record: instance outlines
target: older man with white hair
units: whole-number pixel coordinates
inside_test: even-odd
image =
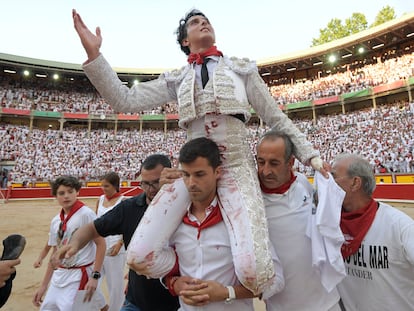
[[[414,221],[404,213],[387,204],[375,201],[372,196],[375,186],[375,180],[372,167],[367,160],[357,155],[346,154],[337,156],[332,167],[332,173],[337,183],[346,193],[342,206],[341,223],[341,228],[346,240],[342,247],[342,254],[345,261],[347,276],[338,286],[339,292],[347,311],[367,310],[414,310]]]

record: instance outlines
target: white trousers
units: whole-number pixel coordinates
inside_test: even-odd
[[[125,299],[125,286],[124,271],[126,260],[126,255],[125,250],[123,245],[120,251],[116,256],[110,256],[106,255],[104,259],[102,270],[106,283],[109,295],[109,311],[119,311],[121,308]]]
[[[76,311],[78,310],[73,310],[73,306],[76,294],[78,293],[80,282],[74,282],[64,287],[58,287],[51,284],[48,289],[39,311]],[[94,308],[90,311],[94,310],[98,311],[106,305],[105,299],[102,293],[98,287],[92,298]]]
[[[275,274],[270,249],[270,245],[263,201],[257,175],[255,164],[248,141],[247,131],[243,122],[231,116],[221,115],[208,115],[192,122],[187,130],[187,140],[202,137],[213,139],[219,147],[222,161],[222,172],[217,191],[222,209],[223,218],[229,233],[236,276],[242,284],[256,294],[262,293],[273,281]],[[158,255],[180,223],[190,203],[190,198],[182,180],[179,180],[172,185],[166,185],[161,189],[148,208],[135,233],[128,248],[128,262],[151,262],[151,277],[161,277],[170,271],[175,262],[175,255],[172,249],[167,257]]]

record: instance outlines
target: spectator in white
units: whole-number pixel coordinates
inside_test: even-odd
[[[306,235],[306,230],[313,205],[313,189],[306,177],[299,173],[293,171],[293,166],[295,159],[293,153],[293,145],[288,136],[280,132],[271,130],[265,133],[258,143],[256,156],[259,179],[265,204],[266,217],[268,222],[270,240],[278,254],[281,261],[285,279],[285,289],[266,300],[267,310],[316,311],[340,310],[339,302],[339,295],[336,289],[328,293],[323,286],[318,271],[312,268],[312,248],[310,239]]]
[[[124,271],[126,260],[126,253],[123,240],[123,236],[120,234],[118,235],[110,235],[105,237],[106,247],[106,251],[102,269],[102,274],[105,278],[109,296],[109,307],[108,311],[119,311],[121,308],[125,299]],[[101,195],[96,203],[96,213],[98,217],[102,216],[116,207],[124,198],[120,191],[120,179],[118,174],[114,172],[109,172],[101,178],[101,187],[104,193],[105,194]]]
[[[171,150],[171,154],[177,156],[179,148],[185,143],[186,132],[181,129],[168,129],[167,133],[162,130],[148,129],[137,130],[133,128],[118,130],[116,136],[111,129],[92,130],[89,138],[83,129],[64,128],[62,132],[54,129],[46,131],[34,128],[30,131],[28,126],[0,124],[0,152],[1,158],[14,160],[16,164],[11,172],[13,182],[34,181],[43,181],[52,179],[59,175],[69,174],[91,180],[97,180],[108,170],[116,171],[124,181],[133,179],[135,172],[139,170],[140,163],[146,155],[164,150]],[[343,152],[357,153],[371,160],[377,174],[380,167],[390,155],[394,160],[402,157],[405,163],[399,161],[398,172],[414,173],[413,153],[414,147],[414,130],[408,102],[396,102],[379,106],[375,109],[366,109],[339,115],[319,116],[315,125],[309,120],[295,120],[295,124],[303,131],[318,150],[330,161],[337,155]],[[262,132],[268,128],[250,124],[248,138],[250,149],[254,152],[256,143]],[[296,161],[297,170],[307,175],[313,175],[311,168]],[[119,142],[113,145],[113,139]],[[406,109],[397,109],[402,106]],[[407,129],[401,132],[401,128]]]
[[[347,311],[368,310],[392,310],[405,311],[414,310],[413,282],[414,278],[414,220],[404,213],[387,204],[377,202],[371,197],[375,187],[375,180],[372,168],[368,161],[358,155],[344,154],[335,158],[332,169],[332,174],[336,182],[346,193],[342,206],[341,227],[346,240],[342,248],[342,254],[345,261],[347,276],[338,286],[339,293]]]

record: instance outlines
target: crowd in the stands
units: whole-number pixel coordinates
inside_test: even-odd
[[[357,91],[372,86],[389,83],[399,80],[404,80],[414,75],[414,53],[410,53],[401,56],[383,60],[378,58],[377,62],[360,67],[349,67],[345,70],[312,79],[298,81],[291,83],[270,86],[270,91],[275,99],[276,104],[287,104],[306,100],[310,100]],[[0,107],[45,111],[54,111],[76,113],[111,114],[116,113],[99,95],[92,87],[74,88],[64,84],[54,83],[47,83],[43,81],[33,80],[27,81],[23,79],[10,81],[6,76],[0,77]],[[177,114],[177,106],[175,101],[149,111],[142,111],[141,114]]]
[[[137,178],[141,162],[148,154],[156,152],[168,154],[175,161],[180,147],[185,141],[185,132],[179,129],[160,130],[148,129],[122,129],[117,131],[105,129],[93,130],[65,127],[62,131],[52,129],[44,130],[4,123],[0,125],[0,160],[14,160],[15,165],[9,176],[12,181],[28,183],[41,180],[49,180],[59,175],[68,174],[77,176],[85,180],[95,180],[110,170],[117,171],[123,180],[132,180]],[[324,160],[331,161],[338,153],[345,152],[358,153],[370,159],[377,173],[397,172],[414,173],[414,121],[414,103],[402,102],[394,102],[379,106],[375,109],[361,110],[350,113],[324,116],[318,116],[316,120],[294,120],[297,125],[320,152]],[[354,69],[350,68],[344,72],[292,84],[274,85],[269,88],[275,99],[275,104],[283,104],[350,92],[411,77],[414,70],[414,52]],[[78,85],[56,84],[11,79],[4,75],[0,75],[0,103],[2,108],[10,108],[31,110],[102,114],[115,113],[91,87],[82,87]],[[148,114],[164,114],[177,113],[175,103],[168,103],[154,110],[140,112]],[[258,138],[266,128],[250,124],[250,139],[253,152]],[[311,168],[297,163],[297,169],[307,174],[312,174]]]
[[[31,182],[41,180],[49,180],[59,175],[66,174],[78,176],[85,180],[96,180],[110,170],[117,171],[124,180],[133,180],[137,178],[141,162],[148,154],[156,152],[167,154],[176,161],[179,147],[185,142],[185,131],[178,129],[165,130],[143,129],[140,133],[138,129],[122,129],[115,134],[113,130],[104,129],[88,131],[84,129],[66,128],[62,131],[49,129],[43,130],[33,128],[30,133],[28,126],[19,126],[8,124],[0,124],[0,158],[14,160],[16,164],[11,173],[11,179],[17,182]],[[362,110],[350,113],[318,117],[316,125],[312,120],[294,120],[297,125],[320,152],[323,158],[329,161],[342,152],[358,153],[370,159],[377,173],[397,172],[414,173],[414,125],[412,121],[414,116],[414,103],[395,103],[380,106],[376,109]],[[253,153],[258,138],[267,128],[251,124],[249,137]],[[307,174],[312,174],[311,168],[297,163],[297,169]]]
[[[414,53],[406,54],[400,57],[392,58],[381,61],[378,58],[378,62],[353,69],[349,68],[343,72],[336,73],[310,80],[299,81],[293,84],[283,84],[271,86],[270,90],[277,104],[285,104],[313,100],[325,97],[339,95],[357,91],[378,85],[391,83],[400,80],[404,80],[414,75]]]

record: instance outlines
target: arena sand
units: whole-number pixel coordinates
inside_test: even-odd
[[[13,283],[13,288],[12,293],[7,303],[3,306],[2,310],[13,311],[22,311],[39,310],[32,303],[32,296],[39,286],[43,278],[45,272],[48,256],[44,261],[41,267],[37,269],[33,268],[33,263],[37,258],[42,248],[47,241],[50,221],[60,210],[56,200],[52,199],[42,199],[38,200],[22,200],[16,201],[12,200],[4,204],[0,204],[0,239],[2,240],[10,234],[18,233],[24,235],[27,240],[26,247],[21,257],[21,263],[17,268],[17,275]],[[414,203],[412,204],[397,204],[401,209],[413,218],[414,216]],[[94,207],[97,199],[95,198],[80,199],[88,205]],[[255,310],[260,311],[266,310],[261,302],[255,300]],[[103,292],[107,295],[105,287]]]

